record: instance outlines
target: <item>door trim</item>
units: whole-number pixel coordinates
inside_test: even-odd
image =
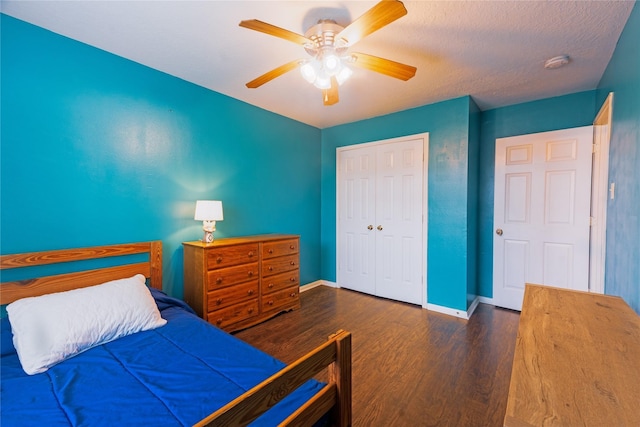
[[[603,294],[605,289],[606,229],[608,190],[609,155],[614,93],[610,92],[593,122],[593,139],[594,149],[592,169],[591,212],[592,222],[590,232],[590,247],[589,260],[590,264],[589,281],[589,291]]]
[[[428,162],[429,132],[422,133],[381,140],[349,145],[336,148],[336,220],[336,233],[335,237],[336,247],[336,287],[341,287],[337,281],[338,273],[337,269],[340,264],[339,225],[339,207],[340,200],[339,195],[340,171],[339,158],[341,152],[350,150],[387,144],[416,139],[422,139],[423,143],[423,179],[422,212],[423,212],[422,225],[422,307],[427,309],[427,294],[428,290],[427,273],[427,261],[428,249],[427,245],[428,227]]]

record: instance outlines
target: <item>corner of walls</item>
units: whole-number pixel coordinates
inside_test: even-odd
[[[468,157],[467,198],[467,309],[471,308],[474,303],[477,304],[477,296],[479,291],[478,262],[479,255],[478,232],[479,176],[479,171],[480,161],[479,157],[480,151],[480,134],[481,112],[474,100],[470,96],[469,103]]]

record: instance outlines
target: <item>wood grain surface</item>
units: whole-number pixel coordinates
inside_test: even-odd
[[[56,250],[7,255],[0,256],[0,270],[68,263],[76,261],[83,261],[137,254],[148,254],[148,260],[144,262],[133,263],[126,261],[115,266],[96,269],[84,269],[60,274],[0,283],[0,304],[8,304],[21,298],[31,297],[96,285],[112,280],[120,279],[132,276],[136,274],[142,274],[149,279],[149,286],[159,289],[163,289],[162,274],[162,241],[151,241],[150,242],[132,243],[82,248]]]
[[[526,287],[515,352],[507,410],[504,425],[509,427],[536,426],[640,426],[640,318],[621,298],[528,284]]]

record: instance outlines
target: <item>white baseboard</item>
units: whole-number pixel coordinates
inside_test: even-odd
[[[338,288],[337,283],[324,280],[316,280],[318,281],[311,282],[304,285],[300,286],[300,292],[304,292],[319,286],[326,286],[334,288]]]
[[[480,296],[478,298],[480,303],[482,303],[495,306],[493,298],[492,298]]]
[[[426,309],[433,311],[468,320],[471,316],[477,307],[480,301],[478,296],[476,297],[467,310],[460,310],[434,304],[427,303]]]
[[[468,319],[469,318],[470,318],[478,306],[480,302],[480,297],[476,296],[467,310]]]

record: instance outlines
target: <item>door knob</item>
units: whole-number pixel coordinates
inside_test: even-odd
[[[373,229],[373,225],[368,225],[367,228],[368,230],[372,230]]]
[[[377,230],[382,231],[383,229],[384,228],[380,225],[378,225],[377,228]]]
[[[503,230],[499,228],[496,230],[496,234],[499,236],[502,236],[503,234]]]

